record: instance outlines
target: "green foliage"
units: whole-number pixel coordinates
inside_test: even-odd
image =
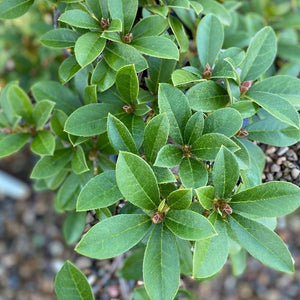
[[[0,157],[8,156],[19,150],[28,142],[33,153],[40,156],[31,173],[38,189],[57,189],[54,206],[58,213],[69,212],[62,229],[67,244],[73,244],[80,240],[75,249],[79,254],[98,259],[112,258],[133,248],[117,275],[129,280],[144,279],[144,285],[133,292],[134,299],[170,300],[179,298],[182,293],[191,300],[189,293],[179,290],[180,273],[200,280],[209,279],[220,271],[229,257],[232,262],[234,275],[241,274],[246,266],[246,252],[272,268],[288,273],[293,272],[292,258],[285,244],[274,232],[277,217],[292,213],[300,206],[300,188],[290,183],[284,182],[262,183],[261,177],[265,162],[264,153],[253,141],[279,146],[288,146],[300,141],[299,119],[300,95],[298,44],[299,14],[286,3],[287,20],[284,13],[274,8],[268,0],[261,2],[246,1],[221,3],[213,0],[181,1],[161,1],[157,6],[154,1],[96,0],[53,2],[60,15],[53,28],[39,33],[40,41],[44,46],[58,49],[63,58],[57,74],[61,83],[46,77],[33,84],[30,91],[22,89],[16,81],[9,83],[0,92]],[[55,289],[58,299],[94,299],[83,273],[67,261],[56,277]],[[8,19],[17,17],[26,12],[33,1],[19,0],[2,1],[0,5],[0,18]],[[83,235],[86,211],[95,210],[97,223]]]

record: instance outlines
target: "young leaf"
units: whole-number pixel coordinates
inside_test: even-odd
[[[181,160],[182,160],[183,154],[182,150],[178,147],[176,145],[168,144],[161,148],[157,155],[154,165],[160,167],[167,167],[171,168],[176,166],[180,164]]]
[[[64,130],[64,125],[67,119],[67,115],[62,111],[57,109],[54,109],[50,122],[50,127],[52,132],[53,132],[61,139],[67,141],[69,140],[68,135]]]
[[[256,79],[270,67],[276,55],[277,50],[276,35],[271,27],[268,26],[263,28],[258,32],[253,37],[247,50],[245,58],[242,63],[241,66],[242,71],[240,77],[241,81],[247,81]]]
[[[47,155],[53,155],[55,148],[55,140],[53,136],[49,131],[43,130],[41,131],[39,131],[37,135],[34,138],[31,144],[31,151],[37,154],[42,156]]]
[[[136,72],[134,65],[128,65],[119,69],[116,75],[116,85],[117,89],[121,96],[124,102],[130,104],[134,105],[136,104],[139,91],[139,84]]]
[[[102,16],[105,20],[106,19],[109,17],[108,4],[108,0],[96,0],[98,1],[91,0],[87,0],[85,1],[90,10],[94,13],[98,20],[101,20]]]
[[[74,135],[81,136],[91,136],[103,133],[107,130],[107,125],[106,127],[108,113],[117,114],[123,112],[122,108],[116,105],[104,103],[95,103],[87,105],[81,107],[72,113],[66,121],[64,130],[69,133]]]
[[[186,84],[199,82],[206,81],[206,80],[201,77],[200,76],[193,73],[188,70],[184,69],[176,69],[172,74],[172,81],[174,86],[184,85]]]
[[[224,135],[219,133],[209,133],[202,136],[198,139],[192,144],[192,153],[197,157],[202,160],[215,160],[218,153],[222,145],[232,152],[236,152],[239,148],[234,142]]]
[[[169,168],[162,167],[152,166],[152,168],[157,179],[158,184],[170,183],[171,182],[176,182],[176,179],[172,172],[171,172]]]
[[[32,171],[31,178],[37,179],[50,177],[56,174],[71,160],[72,154],[72,149],[68,148],[69,149],[64,149],[56,150],[53,156],[45,156],[43,157],[37,162]]]
[[[83,232],[85,227],[86,217],[86,212],[79,212],[73,211],[67,216],[63,224],[62,230],[63,232],[64,239],[67,244],[67,245],[71,245],[77,242],[80,238]]]
[[[100,23],[89,14],[86,12],[82,10],[76,9],[72,9],[74,10],[68,10],[63,13],[59,18],[58,20],[69,25],[80,28],[99,30],[100,28]]]
[[[83,67],[89,64],[95,60],[102,52],[105,46],[106,42],[106,40],[100,36],[99,32],[89,32],[79,37],[75,45],[75,55],[76,59],[80,65],[82,67]]]
[[[14,153],[18,151],[26,144],[28,140],[31,135],[26,133],[16,133],[14,134],[4,135],[6,134],[0,134],[0,158],[3,157],[7,156]]]
[[[292,273],[294,270],[294,265],[290,254],[286,246],[283,242],[278,235],[260,223],[254,221],[237,214],[231,214],[229,217],[229,223],[238,238],[240,242],[243,246],[251,255],[265,264],[275,269],[283,272]]]
[[[0,4],[0,18],[7,19],[12,19],[17,18],[21,16],[28,11],[28,10],[31,6],[33,4],[34,0],[3,0]]]
[[[146,37],[141,37],[132,41],[131,45],[135,48],[140,52],[147,55],[155,57],[163,58],[168,59],[173,59],[178,60],[179,58],[179,52],[177,47],[169,38],[161,36],[144,36]]]
[[[146,234],[152,223],[150,217],[144,214],[121,214],[105,219],[93,226],[81,240],[75,249],[80,254],[97,259],[102,259],[114,257],[123,253],[137,244]]]
[[[187,91],[186,96],[192,109],[198,111],[208,112],[216,110],[226,106],[229,100],[229,97],[225,89],[224,89],[218,84],[213,81],[209,80],[209,81],[200,82]]]
[[[123,0],[108,0],[108,5],[110,13],[110,16],[114,19],[120,19],[122,23],[123,33],[126,34],[130,32],[131,28],[136,17],[136,15],[138,7],[138,0],[133,0],[129,1]]]
[[[197,112],[193,114],[188,121],[185,127],[184,134],[184,142],[186,145],[190,145],[198,139],[202,134],[204,126],[204,122],[203,113],[201,112]]]
[[[47,100],[43,100],[39,102],[38,102],[34,108],[33,113],[33,120],[36,126],[37,131],[38,130],[42,128],[45,125],[49,118],[55,104],[54,102]]]
[[[158,102],[160,113],[166,113],[169,120],[170,126],[170,136],[177,142],[182,145],[183,143],[183,135],[186,124],[191,115],[191,110],[184,94],[178,89],[170,85],[162,82],[159,86],[158,97]]]
[[[134,64],[137,73],[138,73],[146,69],[148,66],[146,59],[134,48],[132,46],[122,43],[109,43],[105,48],[103,52],[103,56],[108,65],[114,70],[118,71],[122,66]]]
[[[230,137],[237,133],[241,127],[243,121],[241,116],[237,110],[230,108],[222,108],[224,109],[219,109],[213,113],[208,116],[205,120],[204,125],[203,134],[210,133],[220,133]]]
[[[202,186],[204,187],[200,187],[195,190],[199,201],[204,208],[208,210],[211,210],[215,194],[215,188],[212,186]]]
[[[88,300],[95,300],[90,286],[86,278],[82,272],[74,265],[70,261],[66,261],[61,269],[56,276],[54,286],[55,292],[58,300],[69,300],[73,299]],[[65,293],[67,289],[68,293]]]
[[[243,191],[232,196],[230,204],[235,211],[243,212],[257,216],[264,217],[276,217],[286,215],[292,212],[297,209],[300,205],[300,188],[290,183],[286,182],[268,182],[263,184],[262,184]]]
[[[159,192],[156,178],[150,166],[141,158],[134,154],[126,152],[120,152],[117,163],[116,168],[116,177],[118,186],[121,192],[125,198],[133,204],[139,207],[147,210],[151,210],[155,208],[159,205],[160,201]]]
[[[195,249],[193,259],[193,276],[197,278],[206,278],[211,276],[217,273],[223,267],[226,262],[228,255],[229,250],[228,245],[228,238],[225,224],[223,219],[214,212],[208,218],[214,227],[218,235],[208,239],[196,241],[195,245]]]
[[[188,51],[189,49],[189,40],[184,28],[183,24],[176,18],[172,16],[169,16],[169,24],[176,38],[178,44],[180,48],[180,52],[183,53]]]
[[[172,300],[176,295],[179,285],[180,273],[178,252],[175,239],[172,233],[162,224],[157,224],[153,229],[149,239],[147,245],[144,257],[143,268],[145,287],[151,299],[164,300]]]
[[[236,159],[233,153],[224,147],[222,146],[220,150],[217,155],[214,165],[213,170],[212,177],[215,189],[215,194],[217,198],[223,199],[227,199],[231,194],[238,180],[239,176],[239,167]]]
[[[59,29],[54,29],[47,32],[41,36],[40,40],[42,44],[48,47],[57,48],[67,48],[74,47],[75,45],[76,40],[78,39],[79,35],[78,33],[70,29],[64,28],[57,28]]]
[[[187,157],[185,157],[181,162],[179,166],[178,173],[179,176],[182,183],[185,188],[193,188],[195,189],[202,186],[205,186],[208,180],[208,174],[206,169],[202,161],[199,161],[193,158]]]
[[[167,198],[167,203],[169,207],[173,209],[180,210],[189,208],[190,205],[192,201],[192,189],[180,189],[170,193]]]
[[[200,61],[203,68],[208,64],[211,68],[213,66],[222,46],[224,37],[224,31],[223,26],[219,20],[215,15],[210,14],[202,18],[197,30],[196,36],[197,48]]]
[[[214,236],[216,233],[213,227],[209,221],[205,217],[200,214],[190,210],[175,210],[171,209],[167,214],[165,221],[166,226],[176,235],[181,238],[187,240],[196,240],[205,239]]]
[[[75,174],[80,174],[88,171],[89,169],[88,165],[87,164],[84,151],[80,145],[78,145],[77,147],[76,145],[76,150],[72,158],[71,165],[72,163],[72,170],[73,170]]]
[[[97,85],[97,88],[98,92],[102,92],[108,89],[114,84],[116,72],[108,65],[104,59],[101,59],[94,70],[94,71],[91,78],[91,83]]]

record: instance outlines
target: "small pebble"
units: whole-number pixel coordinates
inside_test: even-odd
[[[91,259],[90,259],[86,257],[80,256],[82,257],[77,258],[75,262],[75,265],[80,269],[84,269],[91,268],[92,264],[92,263]]]
[[[57,241],[54,241],[49,244],[49,251],[52,256],[59,256],[63,253],[64,249],[64,247],[61,242]]]
[[[293,179],[299,178],[298,177],[300,173],[300,170],[295,168],[293,170],[292,168],[291,175]]]
[[[269,181],[273,181],[274,179],[274,178],[273,174],[269,173],[267,175],[267,180]]]
[[[289,149],[286,154],[288,158],[288,160],[293,161],[297,161],[298,158],[297,155],[294,150],[290,149]]]
[[[280,166],[276,165],[278,164],[273,164],[271,167],[271,172],[274,173],[279,172],[281,170]]]
[[[285,156],[281,156],[283,157],[279,157],[276,161],[277,166],[278,165],[282,165],[285,160],[286,162],[286,157]]]
[[[267,155],[272,154],[276,152],[276,148],[273,146],[271,147],[266,150],[266,154],[269,154]]]
[[[281,156],[286,153],[289,149],[288,147],[283,147],[279,148],[279,150],[277,151],[277,155],[280,156]]]

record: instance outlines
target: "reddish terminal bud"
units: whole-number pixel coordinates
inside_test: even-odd
[[[251,81],[245,81],[241,83],[239,87],[240,89],[241,96],[242,96],[251,88],[253,81],[254,80],[249,80]]]
[[[156,224],[160,223],[164,220],[165,214],[161,212],[155,212],[152,217],[152,222]]]
[[[123,106],[123,110],[128,114],[130,114],[134,112],[135,111],[135,107],[133,105],[127,104]]]
[[[237,137],[245,137],[249,134],[248,133],[245,129],[241,128],[235,135]]]
[[[131,33],[126,34],[125,37],[124,35],[122,39],[124,43],[129,44],[131,43],[133,36],[133,34]]]
[[[103,31],[109,28],[110,24],[109,19],[104,19],[102,16],[101,21],[101,26]]]
[[[202,75],[204,79],[208,79],[210,78],[212,74],[212,70],[209,64],[207,63],[205,67]]]
[[[222,214],[223,213],[227,215],[231,215],[232,213],[232,209],[229,204],[226,204],[222,210]]]
[[[12,132],[11,128],[2,128],[1,131],[2,133],[7,134],[11,134]]]

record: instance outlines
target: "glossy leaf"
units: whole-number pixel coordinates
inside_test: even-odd
[[[0,4],[0,18],[7,19],[12,19],[17,18],[21,16],[28,11],[28,10],[31,6],[33,4],[34,0],[3,0]]]
[[[50,127],[52,131],[53,132],[60,138],[63,140],[69,141],[68,136],[68,135],[64,130],[64,125],[67,119],[67,115],[62,111],[57,109],[54,109],[50,122]]]
[[[204,126],[204,122],[203,113],[201,112],[197,112],[191,116],[186,125],[184,131],[184,141],[186,145],[190,145],[192,144],[202,135]]]
[[[156,178],[151,168],[143,159],[136,155],[131,153],[125,152],[120,152],[117,163],[116,168],[116,173],[117,183],[120,190],[124,197],[133,204],[139,207],[144,209],[151,210],[155,208],[159,205],[160,201],[159,192]]]
[[[184,85],[187,84],[196,82],[200,82],[205,81],[205,79],[185,69],[176,69],[172,74],[172,81],[174,86]]]
[[[43,130],[44,131],[39,131],[37,135],[34,138],[31,144],[31,151],[37,154],[42,156],[45,155],[53,155],[55,148],[55,140],[53,136],[49,131]]]
[[[80,238],[84,230],[86,221],[86,213],[84,212],[77,212],[73,211],[67,216],[63,224],[62,230],[65,242],[68,244],[66,245],[71,245],[77,242]]]
[[[109,88],[114,84],[115,80],[115,71],[111,68],[109,66],[104,59],[103,59],[99,61],[99,62],[94,70],[94,71],[91,78],[91,83],[97,85],[97,89],[99,92],[103,92]]]
[[[145,287],[151,299],[164,300],[172,300],[176,295],[179,285],[180,273],[178,252],[175,239],[172,233],[162,224],[158,224],[153,229],[147,244],[143,265],[143,271]]]
[[[171,168],[176,166],[180,164],[181,160],[182,160],[183,154],[182,150],[178,147],[177,146],[168,144],[161,148],[157,155],[154,165],[160,167],[167,167]]]
[[[102,17],[106,19],[109,17],[108,6],[108,0],[86,0],[85,2],[92,12],[94,13],[98,20],[101,20]]]
[[[234,137],[230,138],[241,148],[235,152],[234,153],[236,159],[239,165],[239,168],[243,170],[245,170],[249,168],[250,164],[250,153],[249,152],[245,146],[241,141],[242,137],[241,139]],[[254,154],[252,153],[251,153],[252,156]]]
[[[211,13],[217,16],[223,24],[228,26],[229,25],[231,24],[231,17],[230,13],[226,8],[226,6],[225,6],[220,3],[213,0],[196,0],[203,8],[203,13],[205,14],[209,14]]]
[[[187,52],[189,48],[189,40],[184,28],[183,24],[176,18],[171,16],[168,18],[169,24],[176,38],[178,44],[180,48],[180,52]]]
[[[81,271],[74,265],[70,261],[66,261],[56,276],[54,286],[55,292],[58,299],[59,300],[77,299],[84,300],[95,300],[90,286],[87,279]],[[66,294],[66,290],[69,292]]]
[[[45,100],[38,102],[34,108],[33,113],[33,120],[36,126],[36,129],[40,129],[41,128],[45,125],[49,118],[55,104],[54,102],[48,100]]]
[[[212,186],[208,186],[210,185],[206,186],[200,187],[195,190],[197,195],[198,200],[205,209],[210,210],[212,209],[212,206],[215,195],[215,188]]]
[[[83,148],[79,145],[78,145],[72,158],[72,162],[71,162],[74,173],[79,174],[83,173],[89,170],[89,168],[86,161],[85,154]]]
[[[76,56],[71,56],[69,57],[63,61],[59,68],[58,75],[59,73],[59,78],[62,84],[64,84],[74,77],[81,69],[81,67],[78,63],[75,57]]]
[[[83,237],[75,249],[79,254],[98,259],[110,258],[121,254],[128,250],[138,243],[146,234],[152,223],[150,217],[144,214],[123,214],[115,216],[103,220],[92,227]]]
[[[237,214],[232,214],[229,218],[229,223],[238,238],[240,242],[243,246],[251,255],[265,264],[275,269],[283,272],[292,273],[294,269],[292,258],[286,246],[283,242],[278,235],[260,223],[254,221]]]
[[[79,35],[78,33],[70,29],[64,28],[57,28],[59,29],[54,29],[47,32],[41,36],[40,40],[42,44],[48,47],[57,48],[65,48],[74,47],[75,45],[76,40],[78,39]]]
[[[176,182],[176,179],[172,172],[171,172],[169,168],[162,167],[152,166],[152,168],[157,179],[158,184],[170,183],[171,182]]]
[[[30,136],[30,134],[24,133],[14,133],[16,134],[11,134],[7,135],[3,134],[0,134],[0,158],[3,157],[7,156],[16,152],[20,150],[27,142]]]
[[[192,189],[180,189],[170,193],[167,198],[167,203],[170,208],[178,210],[190,208],[189,207],[192,201]]]

